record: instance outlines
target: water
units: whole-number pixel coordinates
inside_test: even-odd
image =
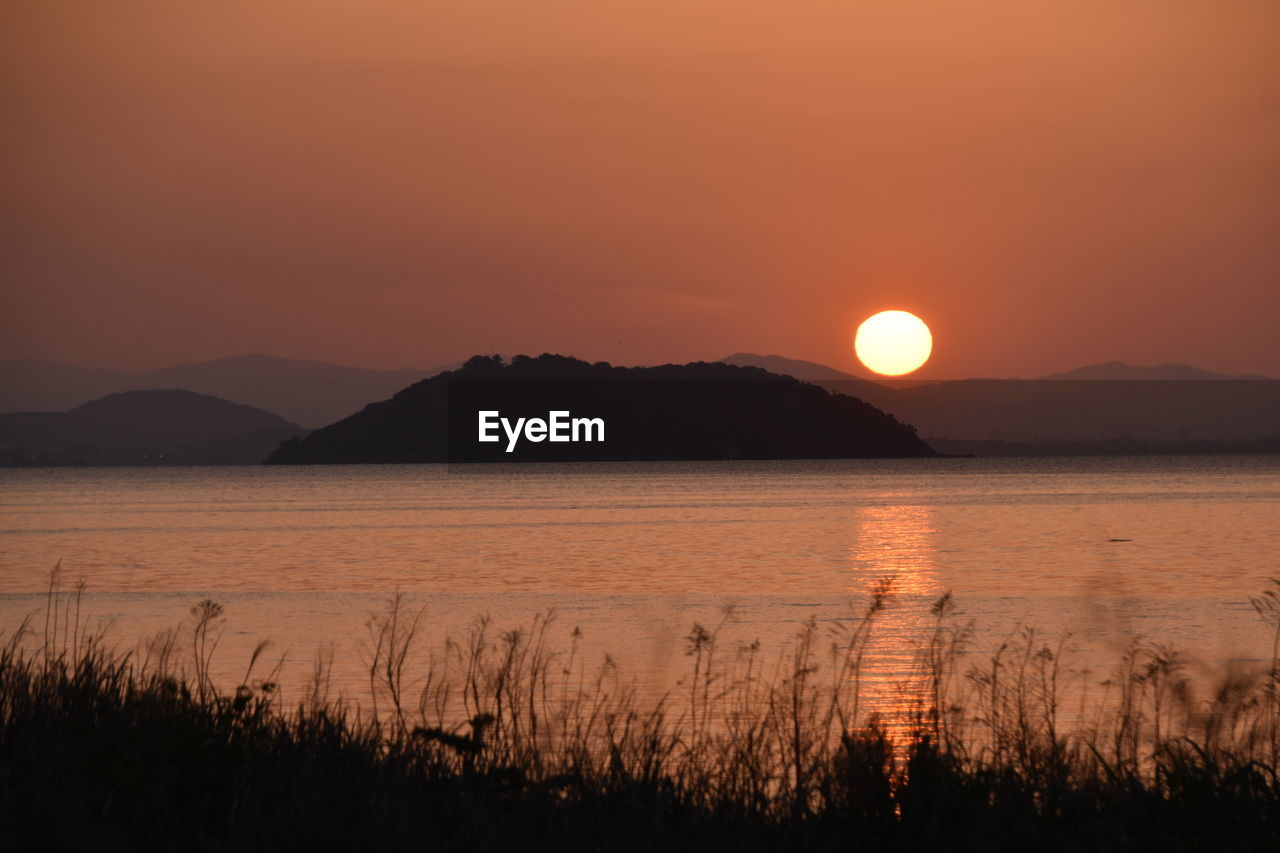
[[[561,639],[578,627],[595,653],[609,652],[644,684],[657,689],[675,683],[688,667],[684,639],[693,623],[718,624],[725,604],[737,605],[724,642],[762,641],[766,648],[784,648],[803,620],[849,618],[877,578],[892,578],[897,596],[882,620],[873,669],[889,690],[908,667],[934,599],[950,590],[959,604],[958,619],[975,621],[975,650],[988,649],[1020,624],[1033,624],[1048,637],[1070,632],[1068,643],[1082,666],[1103,669],[1134,634],[1177,645],[1207,673],[1235,660],[1256,661],[1269,653],[1269,637],[1248,602],[1280,574],[1280,460],[1272,457],[834,461],[536,466],[361,466],[290,468],[15,469],[0,471],[0,628],[11,632],[27,614],[42,620],[49,569],[61,559],[65,581],[87,580],[83,612],[116,621],[111,634],[121,644],[187,619],[191,603],[208,596],[226,605],[227,623],[216,671],[237,680],[254,643],[267,638],[285,662],[286,684],[300,684],[319,645],[333,643],[338,680],[354,694],[367,679],[360,661],[366,619],[397,589],[425,608],[428,642],[462,634],[481,612],[508,628],[554,607]]]

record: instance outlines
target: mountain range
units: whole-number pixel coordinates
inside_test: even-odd
[[[1268,380],[1272,377],[1253,374],[1230,375],[1210,371],[1183,364],[1173,363],[1156,366],[1136,366],[1114,360],[1033,378],[1043,380],[1131,381]],[[807,381],[828,380],[857,381],[886,387],[880,382],[864,378],[823,364],[775,355],[763,355],[752,353],[736,353],[719,360],[725,363],[748,366],[756,366]],[[887,378],[883,381],[897,387],[933,383],[926,380],[899,379]]]
[[[265,410],[183,390],[147,390],[114,393],[79,406],[68,412],[0,413],[0,465],[161,465],[184,464],[258,464],[284,440],[307,433],[297,425]]]
[[[1033,379],[975,379],[943,382],[899,379],[870,380],[820,363],[752,353],[736,353],[720,360],[730,365],[760,368],[855,397],[918,428],[920,434],[942,452],[1030,452],[1027,448],[1059,453],[1063,442],[1092,443],[1136,440],[1166,447],[1178,442],[1192,450],[1194,442],[1247,442],[1280,437],[1280,382],[1257,376],[1229,376],[1179,364],[1143,367],[1112,361]],[[186,390],[274,413],[289,427],[275,426],[293,434],[340,421],[431,376],[459,367],[461,362],[429,369],[375,370],[261,355],[248,355],[180,365],[136,374],[28,360],[0,361],[0,412],[65,412],[90,401],[127,390]]]
[[[731,364],[756,366],[811,382],[832,391],[854,395],[912,425],[938,450],[945,453],[1068,452],[1062,444],[1072,444],[1077,452],[1113,452],[1109,447],[1135,448],[1134,442],[1150,444],[1155,450],[1180,445],[1189,450],[1209,450],[1205,443],[1255,442],[1280,438],[1280,382],[1259,376],[1228,376],[1177,364],[1139,368],[1119,362],[1109,362],[1034,379],[974,379],[932,382],[895,380],[871,381],[824,365],[771,355],[737,353],[724,359]]]
[[[384,399],[412,383],[457,365],[444,365],[430,369],[377,370],[263,355],[247,355],[183,364],[138,374],[70,366],[41,360],[0,360],[0,412],[39,412],[66,411],[91,400],[121,391],[183,389],[261,408],[294,422],[312,428],[332,423],[374,401]]]
[[[246,355],[176,365],[142,373],[80,368],[54,362],[25,359],[0,360],[0,411],[65,411],[110,393],[180,388],[259,407],[309,428],[323,427],[376,400],[383,400],[404,387],[456,365],[444,365],[428,370],[379,370],[262,355]]]

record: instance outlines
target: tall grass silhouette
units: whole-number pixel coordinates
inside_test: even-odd
[[[210,675],[223,613],[212,600],[196,604],[188,629],[163,632],[133,650],[123,650],[81,616],[83,586],[61,593],[55,571],[40,631],[23,624],[0,647],[0,839],[8,849],[331,849],[413,844],[448,849],[762,849],[1133,849],[1273,849],[1280,840],[1280,703],[1280,583],[1253,601],[1275,635],[1269,663],[1197,685],[1174,650],[1135,641],[1092,694],[1071,689],[1062,646],[1022,629],[986,655],[971,654],[972,626],[958,619],[950,595],[935,601],[913,675],[913,700],[890,711],[867,695],[865,664],[879,616],[894,596],[888,581],[873,588],[863,609],[831,627],[812,620],[778,653],[722,641],[724,625],[694,625],[686,638],[688,671],[671,693],[656,697],[641,692],[610,659],[589,663],[580,636],[544,613],[524,628],[504,631],[478,618],[465,638],[424,649],[422,616],[398,593],[369,622],[367,703],[334,693],[331,648],[319,651],[309,689],[288,703],[278,687],[279,666],[258,672],[265,646],[255,649],[240,683],[222,690]]]

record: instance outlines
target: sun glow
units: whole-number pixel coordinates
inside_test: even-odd
[[[858,327],[854,342],[855,353],[861,362],[871,370],[882,375],[895,376],[903,375],[918,369],[928,360],[932,349],[932,336],[928,327],[921,319],[908,312],[896,310],[891,310],[878,313],[868,318]]]

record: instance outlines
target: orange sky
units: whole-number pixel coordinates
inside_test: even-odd
[[[744,349],[853,367],[852,330],[863,317],[887,307],[915,311],[934,328],[935,354],[922,376],[1029,376],[1115,358],[1141,364],[1181,361],[1220,371],[1280,374],[1280,4],[1271,0],[767,0],[235,0],[228,2],[9,0],[0,14],[4,187],[0,243],[0,354],[131,370],[252,351],[379,367],[429,366],[483,351],[569,353],[628,364],[718,357]]]

